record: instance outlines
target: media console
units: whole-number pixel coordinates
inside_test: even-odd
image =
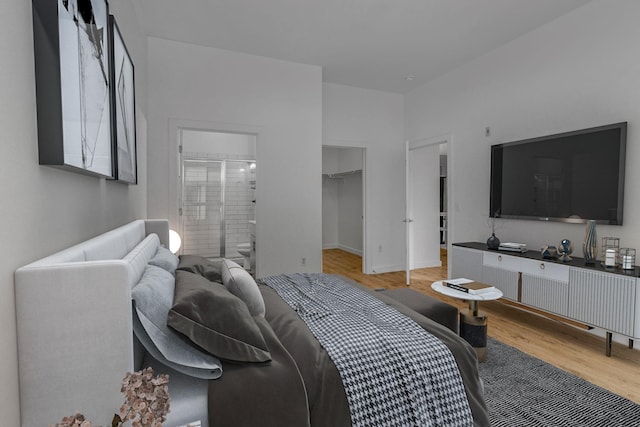
[[[632,270],[612,269],[604,268],[598,261],[593,265],[586,265],[584,259],[575,257],[572,261],[564,263],[556,259],[543,259],[539,251],[530,251],[519,253],[489,250],[486,244],[474,242],[453,243],[450,259],[452,277],[463,277],[495,285],[503,292],[503,298],[549,313],[606,331],[606,354],[610,357],[613,332],[625,336],[629,339],[629,348],[633,348],[633,341],[640,338],[640,268],[636,267]]]

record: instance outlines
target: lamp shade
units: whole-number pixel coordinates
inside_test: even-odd
[[[169,244],[170,248],[169,248],[172,253],[177,253],[181,246],[181,239],[180,235],[174,230],[172,229],[170,230],[169,231]]]

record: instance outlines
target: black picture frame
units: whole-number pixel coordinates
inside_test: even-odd
[[[110,67],[111,55],[108,42],[109,16],[109,6],[107,0],[68,0],[62,1],[32,0],[36,88],[39,163],[91,175],[113,178],[111,120]]]
[[[134,66],[123,38],[121,34],[114,16],[109,15],[109,43],[112,54],[111,69],[111,106],[112,140],[114,167],[114,177],[117,181],[130,184],[137,184],[137,155],[136,132],[135,101],[135,73]]]

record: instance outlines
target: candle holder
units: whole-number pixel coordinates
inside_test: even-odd
[[[619,248],[620,244],[620,239],[615,237],[602,237],[602,247],[603,249],[601,262],[604,267],[608,268],[615,268],[618,263]]]
[[[620,267],[624,270],[634,270],[635,266],[636,250],[632,248],[621,248],[619,253],[619,257]]]

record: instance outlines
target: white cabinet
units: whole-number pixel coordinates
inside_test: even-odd
[[[492,284],[499,288],[507,299],[550,313],[607,331],[607,341],[610,349],[611,333],[618,333],[633,339],[640,339],[640,281],[638,277],[638,270],[609,272],[597,266],[586,266],[576,265],[576,260],[570,265],[541,259],[536,252],[530,251],[525,254],[510,255],[506,253],[487,250],[484,244],[472,242],[468,243],[453,244],[450,258],[452,277],[464,277]]]

